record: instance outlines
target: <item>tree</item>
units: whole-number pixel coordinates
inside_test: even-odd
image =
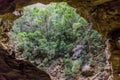
[[[78,45],[80,45],[83,46],[79,49],[81,50],[76,57],[82,59],[83,62],[85,58],[89,58],[91,54],[95,54],[97,50],[102,48],[102,39],[100,34],[96,31],[92,29],[89,25],[89,24],[84,18],[77,14],[75,9],[71,7],[66,3],[64,2],[60,2],[62,3],[52,3],[43,7],[34,6],[29,6],[24,8],[24,12],[23,16],[18,19],[14,22],[13,30],[12,35],[13,33],[13,38],[18,42],[17,46],[19,51],[26,55],[28,60],[33,60],[38,57],[41,58],[43,61],[46,57],[49,60],[59,57],[66,57],[66,56],[70,57],[70,53],[76,54],[77,53],[71,51]]]

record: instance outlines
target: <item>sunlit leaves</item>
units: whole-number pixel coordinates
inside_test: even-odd
[[[86,55],[87,53],[88,46],[93,49],[98,48],[95,46],[100,46],[101,44],[102,43],[96,44],[93,43],[100,40],[100,35],[96,32],[90,28],[88,22],[82,17],[78,14],[77,14],[75,9],[69,6],[67,3],[63,2],[61,3],[52,3],[43,7],[33,7],[29,6],[24,8],[24,15],[15,21],[15,23],[13,29],[14,32],[13,32],[20,44],[17,44],[18,48],[20,48],[21,51],[23,47],[27,49],[24,50],[25,55],[27,53],[30,55],[27,57],[31,58],[30,54],[31,55],[33,55],[32,58],[35,58],[35,56],[41,56],[43,59],[47,57],[50,59],[55,58],[53,57],[60,56],[65,57],[66,55],[69,56],[69,55],[72,50],[76,45],[80,44],[84,45],[84,49],[83,49],[82,53]],[[85,43],[88,43],[88,40],[92,45]]]

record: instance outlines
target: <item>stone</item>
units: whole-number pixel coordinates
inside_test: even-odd
[[[81,72],[82,70],[81,74],[86,77],[93,76],[94,74],[94,72],[89,65],[85,64],[82,68]]]

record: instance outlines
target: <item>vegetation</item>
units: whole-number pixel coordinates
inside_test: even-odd
[[[78,73],[81,65],[87,63],[92,64],[92,62],[91,60],[93,55],[96,55],[100,53],[99,51],[102,49],[103,45],[102,39],[100,34],[96,31],[91,28],[89,23],[81,16],[77,14],[75,9],[71,7],[66,3],[62,2],[63,3],[52,3],[46,6],[41,8],[36,6],[34,7],[29,6],[24,8],[24,15],[15,21],[14,23],[12,35],[13,39],[16,41],[17,45],[18,51],[25,55],[27,60],[33,61],[34,60],[37,58],[40,58],[42,63],[43,63],[42,66],[48,62],[56,58],[61,57],[64,59],[64,73],[69,76],[73,74],[74,73]]]

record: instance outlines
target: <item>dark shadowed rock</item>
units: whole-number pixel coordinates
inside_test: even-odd
[[[8,52],[0,48],[0,80],[51,80],[49,75],[45,72],[41,70],[40,70],[33,65],[29,62],[20,60],[16,60],[15,58],[11,57],[12,56],[8,54]]]

